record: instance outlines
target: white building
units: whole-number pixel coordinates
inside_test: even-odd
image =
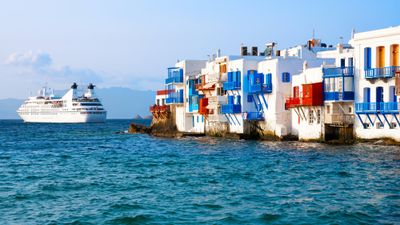
[[[399,103],[396,91],[395,73],[400,71],[399,53],[400,35],[400,26],[388,28],[359,33],[355,33],[350,43],[354,48],[355,84],[355,110],[356,116],[355,133],[358,138],[368,139],[383,138],[391,138],[400,142],[400,128]]]
[[[187,111],[187,106],[189,103],[189,93],[187,89],[189,87],[185,84],[189,83],[189,80],[197,75],[204,66],[206,61],[204,60],[182,60],[184,61],[177,62],[174,67],[168,68],[168,77],[165,81],[166,86],[166,90],[168,90],[168,96],[166,99],[166,104],[171,106],[171,110],[175,117],[176,126],[178,131],[183,132],[188,132],[190,131],[197,132],[197,130],[192,130],[195,125],[193,119],[193,113]],[[202,132],[200,129],[198,132]]]

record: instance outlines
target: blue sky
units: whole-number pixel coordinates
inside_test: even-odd
[[[291,1],[287,0],[273,1],[230,1],[214,0],[192,1],[187,0],[105,1],[58,0],[58,1],[43,0],[29,1],[0,1],[0,98],[24,98],[44,84],[60,89],[70,86],[70,82],[75,81],[81,83],[94,82],[100,87],[120,86],[144,90],[154,90],[160,88],[166,73],[166,67],[174,64],[177,59],[203,59],[220,48],[223,54],[237,54],[241,43],[262,46],[269,41],[277,41],[279,48],[290,47],[304,42],[311,37],[313,28],[317,37],[330,44],[337,44],[342,36],[347,42],[354,27],[358,32],[400,25],[400,1]]]

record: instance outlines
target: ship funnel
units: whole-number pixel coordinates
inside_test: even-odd
[[[74,82],[72,86],[71,85],[71,89],[77,89],[78,85]]]
[[[89,91],[90,90],[93,90],[95,86],[95,84],[94,86],[91,82],[88,86]]]

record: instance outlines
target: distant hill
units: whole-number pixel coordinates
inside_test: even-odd
[[[145,117],[149,115],[149,106],[153,104],[155,97],[155,91],[145,91],[133,90],[128,88],[112,87],[113,88],[96,89],[96,92],[108,112],[107,118],[112,119],[131,119],[138,115]],[[0,119],[20,119],[16,112],[17,108],[25,101],[21,99],[2,99],[0,102]]]

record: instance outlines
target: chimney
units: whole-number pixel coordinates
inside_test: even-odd
[[[252,49],[252,56],[257,56],[258,54],[258,48],[255,46],[253,46]]]
[[[241,56],[245,56],[248,55],[247,48],[247,46],[241,46]]]

